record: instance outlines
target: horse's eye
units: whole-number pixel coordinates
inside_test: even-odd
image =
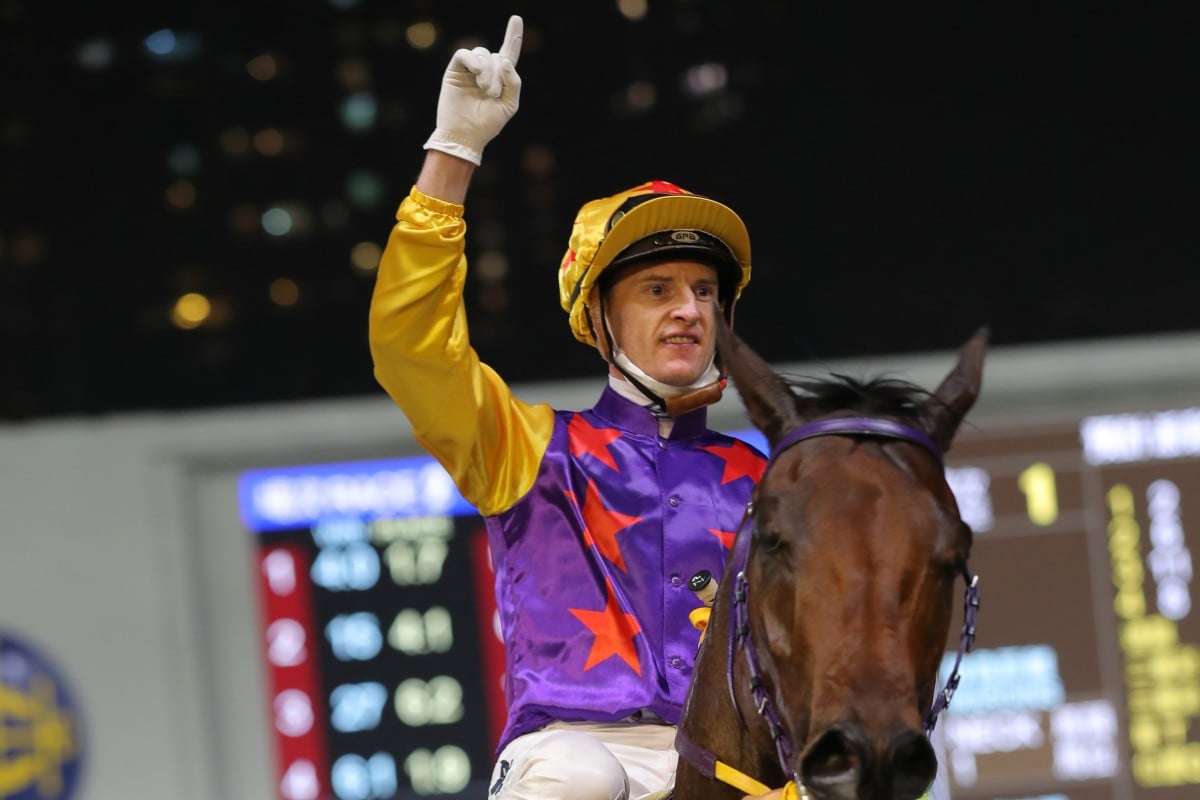
[[[778,549],[782,542],[782,535],[776,530],[756,523],[753,533],[755,544],[767,552],[772,552]]]

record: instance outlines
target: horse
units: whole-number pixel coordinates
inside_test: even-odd
[[[945,478],[942,457],[979,393],[988,332],[982,327],[960,348],[957,362],[932,394],[897,378],[856,379],[836,374],[822,380],[784,379],[725,325],[718,325],[718,350],[752,423],[765,436],[770,449],[766,471],[759,480],[720,581],[698,652],[676,739],[679,761],[673,795],[676,800],[734,800],[784,786],[783,797],[816,800],[914,800],[930,789],[938,762],[928,737],[958,684],[958,668],[974,637],[979,582],[967,566],[973,538]],[[966,583],[962,633],[951,677],[940,693],[935,689],[953,614],[954,588],[960,575]]]

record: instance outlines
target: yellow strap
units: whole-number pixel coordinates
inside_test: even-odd
[[[730,766],[718,760],[714,765],[714,778],[749,795],[764,795],[772,791],[768,786]],[[800,793],[797,784],[793,781],[789,781],[783,788],[782,800],[800,800]],[[931,790],[927,790],[918,800],[932,800]]]
[[[714,777],[719,780],[749,795],[759,795],[769,793],[770,788],[721,761],[716,761],[714,767]]]
[[[714,776],[725,783],[751,795],[762,795],[772,791],[766,786],[719,761],[715,765]],[[799,800],[800,796],[798,787],[795,782],[789,781],[783,788],[782,800]],[[917,800],[932,800],[932,794],[928,791]]]

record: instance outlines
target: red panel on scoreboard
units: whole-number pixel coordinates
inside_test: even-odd
[[[319,676],[311,636],[313,628],[312,589],[309,577],[309,560],[304,548],[296,545],[281,545],[262,549],[257,557],[265,652],[267,657],[270,715],[276,736],[279,796],[285,800],[315,800],[328,796],[324,778],[328,769]]]

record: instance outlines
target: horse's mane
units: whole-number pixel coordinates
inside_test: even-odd
[[[798,376],[783,378],[795,395],[797,410],[809,418],[839,411],[847,411],[865,416],[882,416],[915,423],[923,422],[922,406],[930,396],[929,392],[916,384],[895,377],[881,376],[859,379],[847,375],[835,373],[826,378]]]

